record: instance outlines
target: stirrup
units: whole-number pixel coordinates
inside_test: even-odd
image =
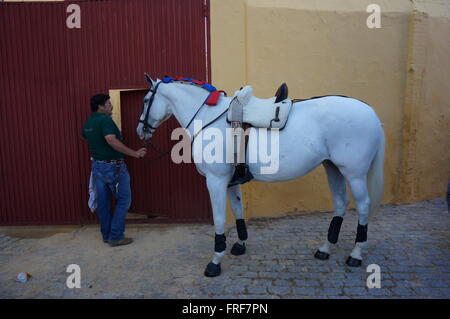
[[[231,180],[228,185],[228,187],[234,186],[239,184],[243,184],[253,179],[254,177],[250,171],[248,165],[244,164],[238,164],[240,165],[236,166],[235,171]]]

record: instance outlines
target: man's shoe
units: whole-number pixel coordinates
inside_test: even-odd
[[[133,241],[133,239],[131,238],[123,238],[123,239],[116,241],[109,242],[109,244],[111,247],[115,247],[118,246],[131,244]]]
[[[229,187],[240,184],[244,184],[244,183],[248,182],[254,178],[249,169],[248,165],[244,164],[240,164],[236,166],[234,174],[228,186]]]

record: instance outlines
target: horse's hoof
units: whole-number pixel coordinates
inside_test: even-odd
[[[207,277],[215,277],[220,275],[221,273],[221,268],[220,264],[215,264],[211,262],[207,265],[207,266],[205,270],[204,275]]]
[[[246,250],[245,243],[241,245],[242,244],[236,243],[235,243],[232,248],[231,250],[231,254],[236,256],[245,254]]]
[[[323,252],[322,252],[319,250],[318,249],[314,256],[316,258],[322,260],[328,260],[330,256],[330,254]]]
[[[362,263],[362,260],[354,258],[350,256],[349,256],[347,260],[346,259],[346,264],[351,267],[360,267]]]

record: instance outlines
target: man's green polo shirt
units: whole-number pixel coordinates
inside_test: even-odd
[[[124,158],[124,154],[113,149],[107,142],[105,138],[106,135],[114,134],[118,140],[122,141],[122,137],[119,129],[110,116],[97,112],[93,112],[90,118],[84,123],[82,131],[82,136],[87,140],[90,153],[95,160],[111,160]]]

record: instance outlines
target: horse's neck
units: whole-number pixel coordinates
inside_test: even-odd
[[[167,89],[167,95],[171,103],[172,110],[174,115],[182,127],[186,127],[198,109],[205,100],[209,93],[207,91],[200,88],[185,84],[173,84],[169,91]]]
[[[182,127],[187,128],[192,137],[200,128],[196,125],[195,120],[199,120],[203,121],[202,125],[203,125],[212,120],[219,117],[222,112],[226,109],[232,98],[224,97],[222,96],[219,100],[217,105],[212,108],[202,104],[205,102],[210,93],[208,91],[198,87],[185,84],[174,84],[173,87],[168,88],[166,96],[171,100],[172,112]],[[200,108],[200,112],[196,113]]]

